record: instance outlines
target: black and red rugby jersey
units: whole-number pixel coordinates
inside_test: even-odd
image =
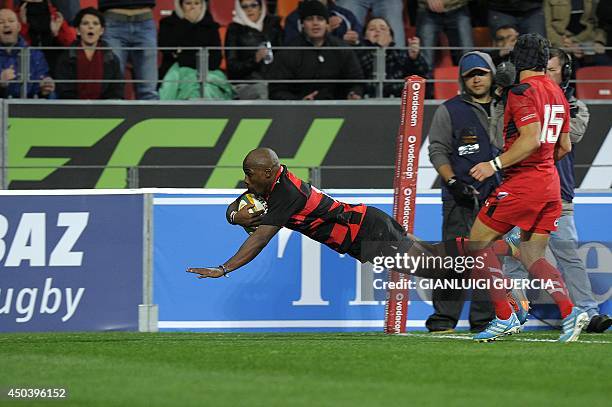
[[[337,201],[306,182],[301,180],[287,170],[287,166],[281,165],[269,195],[264,197],[268,206],[268,211],[262,219],[262,224],[284,227],[297,231],[323,244],[340,253],[346,253],[357,236],[362,224],[367,208],[365,204],[352,205]]]

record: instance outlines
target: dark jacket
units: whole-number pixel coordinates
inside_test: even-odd
[[[264,19],[262,32],[250,27],[234,22],[229,25],[225,41],[228,75],[230,79],[258,79],[264,77],[264,72],[267,67],[261,60],[258,64],[255,60],[256,49],[250,50],[244,50],[226,49],[229,47],[258,47],[264,42],[270,42],[273,47],[282,45],[282,39],[283,33],[280,24],[280,19],[276,16],[267,15]]]
[[[16,45],[11,48],[0,48],[0,71],[8,68],[12,66],[16,74],[16,80],[21,80],[21,68],[22,57],[21,49],[27,46],[23,38],[19,37]],[[47,62],[43,54],[40,50],[30,49],[29,74],[29,79],[33,81],[39,81],[44,77],[49,76],[49,70]],[[20,98],[21,84],[16,82],[12,82],[6,87],[0,87],[0,98],[6,98],[11,97],[16,98]],[[39,95],[40,87],[38,82],[29,82],[27,88],[27,97],[32,98]]]
[[[488,0],[488,7],[489,9],[513,15],[522,16],[523,13],[537,9],[542,7],[542,0]]]
[[[79,97],[77,88],[79,83],[61,83],[62,80],[77,80],[77,52],[81,42],[75,42],[72,49],[67,50],[61,54],[57,61],[56,72],[56,92],[59,99],[78,99]],[[123,80],[124,76],[120,69],[120,65],[118,57],[110,50],[97,50],[103,53],[103,80]],[[99,99],[123,99],[124,95],[124,82],[118,82],[114,83],[102,82],[102,93]],[[102,48],[107,46],[104,42],[100,42],[98,46]]]
[[[503,125],[503,116],[494,117],[493,111],[503,112],[503,104],[491,104],[492,115],[490,118],[487,113],[478,103],[474,102],[466,91],[464,79],[459,75],[458,79],[461,91],[461,95],[450,99],[446,102],[439,105],[434,114],[428,134],[429,142],[429,160],[437,171],[442,165],[449,164],[458,177],[468,184],[474,184],[475,180],[467,174],[471,166],[460,168],[454,168],[454,157],[461,155],[468,160],[472,156],[476,156],[481,149],[480,145],[475,152],[470,145],[473,134],[472,128],[480,130],[481,129],[488,133],[489,142],[485,149],[489,151],[501,150],[504,144],[502,128],[498,129],[497,124]],[[459,119],[474,120],[473,125],[455,127],[453,119],[453,109],[449,109],[451,101],[464,104],[464,107],[471,108],[474,114],[472,117],[465,115]],[[489,55],[478,51],[473,51],[465,54],[462,59],[471,54],[477,54],[486,61],[494,76],[495,68]],[[450,193],[443,187],[443,199],[450,199]],[[486,199],[487,195],[483,194],[478,198]],[[460,147],[462,151],[458,152]]]
[[[125,8],[146,7],[155,8],[155,0],[98,0],[98,8],[101,12],[111,8],[119,8],[117,9]]]
[[[192,23],[185,19],[179,17],[175,12],[171,15],[162,19],[160,22],[158,42],[158,47],[221,47],[221,42],[218,30],[219,26],[213,19],[209,11],[206,11],[203,19],[196,23]],[[163,78],[171,66],[177,61],[180,66],[197,69],[197,51],[191,50],[177,52],[177,50],[162,50],[163,60],[159,72],[159,78]],[[213,70],[218,69],[221,61],[221,50],[212,50],[208,52],[208,69]]]
[[[348,79],[363,79],[363,74],[358,59],[354,51],[347,49],[320,49],[316,47],[302,35],[301,35],[288,45],[298,47],[307,47],[311,49],[285,50],[278,53],[269,73],[269,79],[323,79],[327,80]],[[303,99],[307,95],[315,91],[319,92],[316,98],[320,100],[339,99],[345,99],[350,91],[363,95],[363,89],[360,84],[325,82],[327,83],[269,83],[270,99],[295,100]],[[323,45],[324,47],[335,46],[347,46],[345,42],[332,36],[328,35]]]
[[[341,25],[330,33],[341,40],[349,29],[358,33],[360,40],[362,40],[363,26],[357,19],[353,13],[349,10],[338,6],[332,3],[328,3],[329,16],[339,16],[342,20]],[[284,41],[287,46],[288,44],[301,35],[302,25],[299,16],[299,8],[288,15],[285,21],[285,36]]]
[[[421,52],[415,61],[409,57],[407,50],[389,49],[385,49],[385,79],[390,80],[396,80],[403,79],[407,76],[414,75],[426,76],[429,71],[429,67]],[[376,52],[373,50],[358,50],[361,65],[365,79],[375,79],[376,61]],[[385,83],[383,86],[383,97],[400,97],[404,84],[402,83]],[[365,85],[365,94],[371,97],[376,97],[377,83],[373,82]],[[362,43],[366,47],[377,47],[378,45],[366,40]],[[389,47],[396,46],[392,42]]]

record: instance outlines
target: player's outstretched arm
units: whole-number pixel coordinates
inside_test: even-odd
[[[519,137],[512,145],[509,150],[496,158],[488,162],[482,162],[473,167],[470,171],[470,175],[478,181],[482,181],[491,176],[496,172],[504,168],[509,167],[527,158],[540,147],[540,140],[541,124],[538,122],[534,122],[519,128]]]
[[[572,146],[571,140],[569,134],[570,133],[561,133],[561,134],[555,145],[554,157],[555,161],[559,161],[566,155],[571,152]]]
[[[230,272],[239,268],[253,260],[269,242],[280,229],[278,226],[260,225],[256,230],[242,245],[234,256],[218,267],[190,268],[186,271],[190,273],[198,274],[198,278],[217,278],[226,275]]]

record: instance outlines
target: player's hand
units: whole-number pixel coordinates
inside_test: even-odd
[[[342,18],[336,15],[334,15],[329,18],[329,26],[331,31],[332,31],[338,28],[342,23]]]
[[[260,63],[265,57],[268,51],[266,48],[261,48],[256,51],[255,58],[256,63]]]
[[[445,6],[443,1],[441,0],[427,0],[429,10],[436,13],[444,13],[445,11]]]
[[[315,99],[319,92],[317,91],[313,91],[313,92],[303,97],[303,100],[315,100]]]
[[[347,99],[350,100],[361,100],[362,98],[362,96],[357,93],[353,91],[352,91],[347,94]]]
[[[64,19],[63,15],[59,12],[57,12],[55,17],[52,17],[50,23],[50,29],[53,36],[56,37],[58,35],[62,25],[64,21]]]
[[[209,278],[218,278],[224,276],[224,273],[222,269],[218,267],[207,267],[203,268],[188,268],[186,271],[189,273],[198,274],[198,279]]]
[[[1,71],[0,76],[0,86],[5,87],[6,87],[10,84],[8,82],[16,79],[16,73],[13,65],[11,65],[7,68]]]
[[[351,44],[355,45],[359,43],[359,36],[357,32],[352,30],[348,30],[343,36],[343,40]]]
[[[469,174],[476,180],[481,182],[493,175],[495,172],[493,168],[489,162],[482,162],[471,168]]]
[[[248,204],[238,211],[236,213],[234,217],[234,223],[243,227],[256,227],[260,225],[265,211],[261,210],[251,213],[248,211],[256,206],[253,204]]]
[[[20,21],[23,24],[27,24],[27,8],[28,2],[22,2],[21,6],[19,8],[19,13],[18,13]]]
[[[412,37],[408,39],[408,54],[410,59],[415,60],[418,58],[420,51],[420,41],[419,37]]]
[[[460,206],[471,208],[475,207],[474,206],[474,197],[479,194],[477,190],[472,186],[465,183],[457,178],[453,177],[447,182],[447,186],[453,197],[456,203]]]

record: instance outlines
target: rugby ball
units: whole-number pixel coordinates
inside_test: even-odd
[[[252,213],[263,210],[265,214],[267,211],[267,204],[262,198],[250,193],[246,193],[241,196],[238,207],[238,210],[240,210],[246,206],[251,204],[255,204],[254,208],[249,209],[249,212]],[[249,235],[253,233],[258,227],[244,227],[244,229]]]

